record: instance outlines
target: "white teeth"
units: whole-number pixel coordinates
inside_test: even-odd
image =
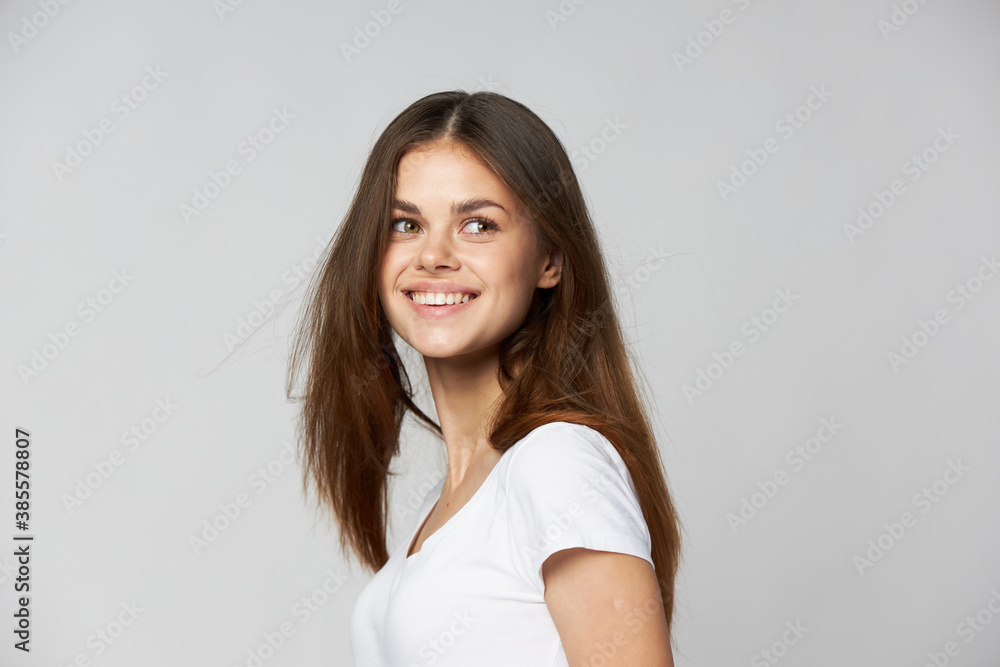
[[[444,305],[469,302],[468,301],[476,297],[474,295],[461,293],[441,293],[419,292],[410,292],[408,295],[411,300],[421,304],[440,305]]]

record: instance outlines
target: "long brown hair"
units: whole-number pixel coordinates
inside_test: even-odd
[[[631,475],[652,541],[652,555],[668,628],[673,620],[674,586],[680,555],[680,524],[667,486],[659,451],[623,338],[598,238],[565,148],[547,125],[525,105],[493,92],[446,91],[425,96],[402,111],[379,136],[367,160],[351,205],[310,285],[310,295],[291,350],[287,389],[289,399],[303,401],[299,426],[305,487],[315,483],[318,505],[332,511],[340,527],[341,551],[348,543],[362,563],[376,572],[388,559],[386,532],[390,463],[398,452],[401,426],[407,410],[441,436],[441,427],[414,404],[412,387],[393,340],[393,333],[378,299],[376,280],[388,239],[398,165],[405,152],[440,138],[457,142],[477,155],[514,193],[536,223],[537,236],[546,249],[559,248],[563,253],[562,277],[555,287],[537,290],[524,324],[501,345],[498,378],[503,394],[491,416],[490,446],[502,453],[538,426],[555,421],[580,423],[599,431],[617,448]],[[302,368],[306,371],[303,396],[292,397],[292,388]]]

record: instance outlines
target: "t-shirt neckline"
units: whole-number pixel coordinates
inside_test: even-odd
[[[404,563],[411,561],[424,552],[429,543],[434,544],[440,536],[447,532],[466,511],[484,492],[485,487],[492,481],[510,449],[503,453],[475,492],[461,508],[433,533],[424,540],[419,551],[410,555],[407,555],[413,545],[414,539],[423,527],[424,523],[439,501],[444,483],[443,478],[436,487],[438,491],[438,497],[430,507],[419,519],[414,529],[405,543],[403,554]]]

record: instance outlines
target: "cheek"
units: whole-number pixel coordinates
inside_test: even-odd
[[[535,267],[524,261],[498,267],[497,275],[502,277],[502,284],[506,286],[511,298],[520,301],[530,297],[534,291],[535,275]]]
[[[489,254],[484,252],[477,256],[471,254],[464,258],[464,265],[483,280],[487,286],[493,285],[494,289],[506,291],[512,290],[516,291],[527,278],[527,274],[531,269],[519,258],[520,250],[515,247],[503,250],[491,248]]]
[[[380,294],[387,295],[393,291],[397,279],[401,272],[403,267],[397,253],[388,250],[384,256],[377,271],[377,287]]]
[[[495,274],[496,281],[490,280],[496,287],[498,313],[503,312],[505,317],[521,317],[526,313],[534,292],[534,285],[531,279],[530,268],[523,267],[522,271],[499,274]]]

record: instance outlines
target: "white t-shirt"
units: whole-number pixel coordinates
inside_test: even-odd
[[[551,422],[535,429],[505,452],[475,494],[446,523],[426,538],[417,554],[405,556],[417,530],[439,498],[443,479],[425,496],[416,519],[395,551],[359,594],[351,618],[351,644],[356,667],[511,667],[568,667],[568,663],[555,626],[545,603],[541,567],[547,556],[564,549],[578,547],[630,554],[652,562],[650,537],[628,470],[614,446],[595,429],[566,422]]]

